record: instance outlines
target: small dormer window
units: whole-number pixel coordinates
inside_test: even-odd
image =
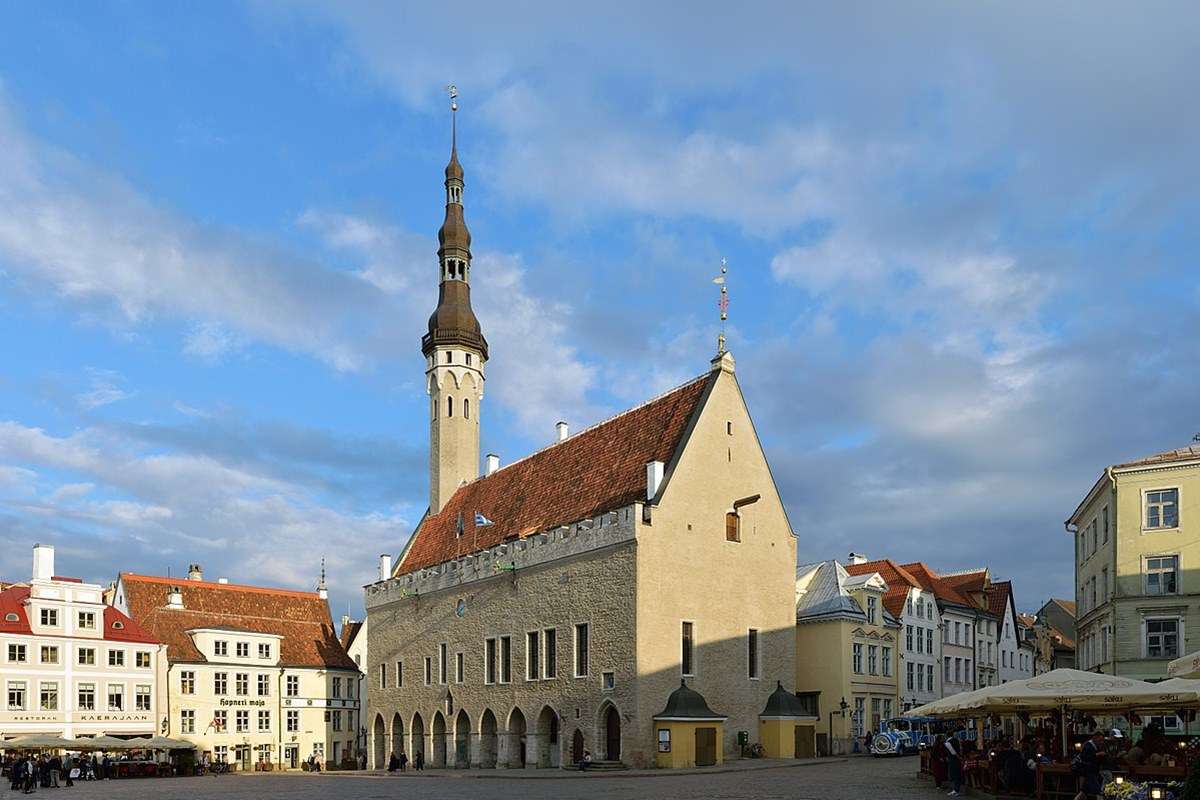
[[[19,621],[19,616],[15,613],[10,612],[5,615],[5,622],[15,622]]]
[[[118,630],[124,629],[124,624],[120,620],[112,622],[112,628]]]

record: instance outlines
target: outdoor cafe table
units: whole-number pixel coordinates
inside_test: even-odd
[[[159,774],[159,768],[157,762],[150,760],[123,760],[114,762],[116,776],[120,778],[147,777],[157,777]]]

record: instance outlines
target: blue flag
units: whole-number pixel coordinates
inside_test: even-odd
[[[476,511],[475,516],[475,527],[483,527],[495,524],[489,519],[482,514]]]

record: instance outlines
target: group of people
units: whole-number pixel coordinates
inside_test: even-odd
[[[10,789],[28,794],[39,788],[73,787],[75,777],[84,780],[93,780],[105,776],[106,757],[103,764],[94,757],[74,757],[68,754],[64,756],[52,755],[7,755],[0,763],[0,772],[10,781]]]
[[[390,756],[387,768],[387,773],[406,772],[409,764],[409,759],[407,753],[403,751],[398,756],[393,752]],[[423,771],[424,767],[424,757],[423,752],[418,751],[412,761],[412,766],[415,771]]]

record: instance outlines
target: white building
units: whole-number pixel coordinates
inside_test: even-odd
[[[368,641],[367,620],[354,621],[344,614],[339,635],[343,648],[361,671],[358,681],[358,702],[361,713],[359,727],[356,733],[357,746],[356,755],[360,755],[367,753],[367,730],[365,726],[368,718],[367,711],[367,686],[365,680],[365,672],[368,663],[367,646]]]
[[[163,711],[158,689],[158,677],[164,649],[154,637],[121,612],[104,604],[102,586],[55,575],[53,547],[34,545],[32,579],[22,583],[0,583],[0,679],[4,693],[4,704],[0,711],[0,733],[10,736],[44,732],[69,738],[106,734],[124,737],[153,735],[158,731]]]
[[[235,765],[236,769],[295,769],[312,756],[326,767],[349,766],[359,758],[357,733],[361,724],[358,669],[338,641],[322,584],[316,593],[205,581],[198,565],[191,565],[187,580],[120,573],[113,594],[113,602],[167,646],[164,685],[169,718],[169,735],[196,743],[198,754]]]

